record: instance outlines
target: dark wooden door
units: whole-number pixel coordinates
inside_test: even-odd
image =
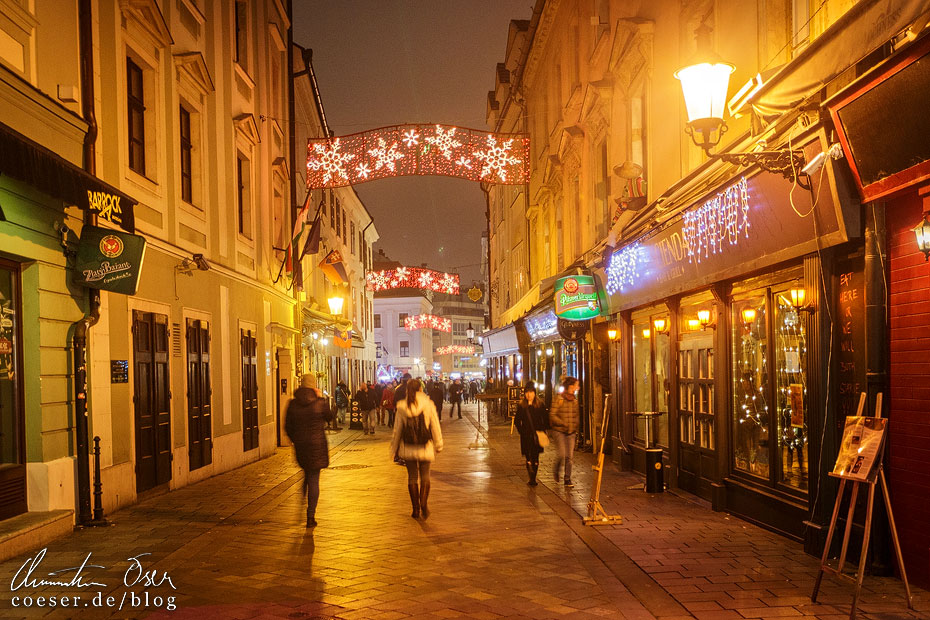
[[[714,414],[714,350],[712,337],[704,335],[687,335],[679,344],[678,384],[679,388],[679,460],[678,483],[681,488],[707,499],[711,499],[712,484],[716,479],[716,444]]]
[[[0,259],[0,519],[4,519],[27,511],[26,474],[24,432],[24,406],[22,372],[23,359],[22,320],[20,289],[20,274],[18,264]]]
[[[133,340],[134,403],[135,415],[137,492],[141,492],[169,482],[171,478],[170,386],[168,360],[168,327],[167,316],[148,312],[133,311]]]
[[[257,342],[255,333],[250,330],[240,330],[241,338],[241,358],[242,362],[241,369],[243,425],[243,448],[245,452],[258,447],[258,409],[257,386]]]
[[[186,327],[187,343],[187,388],[188,410],[188,442],[190,471],[212,463],[212,420],[211,411],[212,393],[210,367],[210,342],[209,323],[195,319],[188,319]]]

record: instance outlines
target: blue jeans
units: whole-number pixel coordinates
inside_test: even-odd
[[[553,441],[556,445],[558,454],[554,469],[554,476],[558,481],[560,465],[564,462],[565,469],[564,474],[564,480],[571,480],[573,457],[573,453],[576,441],[576,433],[565,433],[558,431],[552,430],[551,434]]]
[[[337,416],[338,418],[338,422],[340,425],[344,425],[347,411],[348,407],[344,406],[342,407],[338,407],[338,412]]]

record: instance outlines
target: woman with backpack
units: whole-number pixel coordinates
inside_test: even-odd
[[[443,447],[442,435],[437,413],[434,404],[421,390],[421,382],[416,379],[411,379],[406,382],[406,396],[398,402],[394,430],[390,447],[392,457],[398,457],[404,461],[408,474],[408,490],[412,506],[412,518],[418,518],[422,512],[424,519],[430,515],[427,503],[430,486],[429,472],[431,463]]]

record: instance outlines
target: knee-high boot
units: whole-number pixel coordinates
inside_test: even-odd
[[[430,488],[430,484],[427,482],[421,482],[420,487],[420,510],[424,519],[428,517],[430,513],[428,507],[427,502],[429,494]]]
[[[537,479],[536,481],[539,465],[537,461],[528,465],[529,472],[530,478],[530,483],[529,481],[530,486],[537,486]]]
[[[414,518],[418,518],[420,514],[420,496],[417,483],[408,484],[408,491],[410,496],[412,507],[412,512],[411,516]]]

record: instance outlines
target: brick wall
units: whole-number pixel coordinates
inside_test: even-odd
[[[930,489],[930,266],[916,246],[916,238],[911,229],[919,222],[923,209],[923,201],[913,189],[905,195],[888,203],[887,216],[890,277],[890,424],[888,473],[894,511],[909,580],[924,587],[930,586]]]

